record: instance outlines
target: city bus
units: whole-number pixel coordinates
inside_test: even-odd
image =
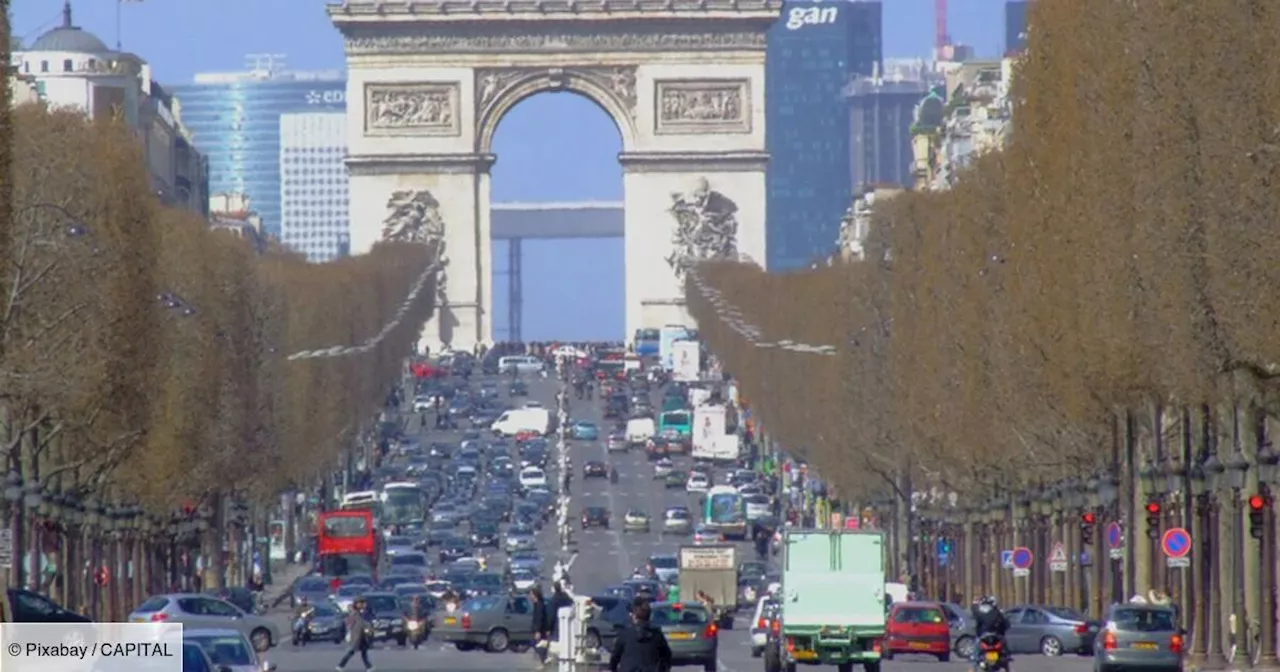
[[[661,437],[687,439],[692,437],[692,414],[687,410],[682,409],[664,412],[659,415],[658,432]]]
[[[704,510],[704,523],[718,530],[726,540],[746,540],[748,533],[745,499],[734,486],[721,485],[711,488],[705,497]]]
[[[381,512],[380,521],[384,526],[415,525],[422,525],[427,515],[427,504],[424,492],[419,484],[411,482],[394,482],[385,484],[380,495],[381,505]]]
[[[634,353],[642,357],[650,357],[657,356],[660,351],[660,330],[651,328],[647,329],[642,328],[635,330],[633,338],[633,349]]]
[[[381,549],[372,511],[366,510],[341,510],[320,513],[317,520],[317,562],[320,573],[328,577],[340,577],[356,574],[376,575]]]

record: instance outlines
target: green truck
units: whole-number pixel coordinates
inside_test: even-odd
[[[780,629],[764,651],[766,672],[793,672],[798,665],[834,665],[842,672],[852,672],[854,664],[862,664],[866,672],[880,672],[881,643],[885,633],[885,588],[883,535],[879,532],[846,530],[792,530],[784,533],[782,583],[778,592]]]

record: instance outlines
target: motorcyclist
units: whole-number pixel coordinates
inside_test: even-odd
[[[411,601],[406,615],[408,620],[412,623],[416,623],[416,631],[412,633],[413,637],[412,644],[416,650],[422,642],[426,640],[426,630],[429,624],[427,609],[420,596],[414,596]]]
[[[619,482],[619,472],[615,466],[610,466],[609,477],[610,482],[615,484]]]
[[[997,600],[994,596],[985,596],[973,604],[971,610],[974,621],[976,638],[980,642],[984,635],[996,635],[1003,642],[1009,627],[1009,622],[1000,609]],[[980,654],[981,647],[974,646],[974,663]]]
[[[314,613],[314,608],[309,603],[308,599],[304,596],[299,598],[293,614],[293,623],[292,621],[295,642],[300,639],[302,634],[306,629],[306,624]]]

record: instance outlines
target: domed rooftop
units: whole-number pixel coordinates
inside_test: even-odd
[[[111,51],[101,39],[89,32],[73,24],[71,3],[67,0],[63,6],[62,25],[43,33],[26,51],[42,52],[102,53]]]

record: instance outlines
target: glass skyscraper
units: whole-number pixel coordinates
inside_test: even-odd
[[[1005,3],[1005,48],[1006,54],[1020,53],[1025,49],[1028,6],[1028,0],[1012,0]]]
[[[180,103],[182,118],[193,134],[196,147],[208,157],[210,193],[241,193],[250,199],[250,205],[262,219],[265,233],[279,239],[283,221],[281,201],[281,116],[289,113],[346,112],[346,78],[342,72],[294,72],[278,70],[272,63],[261,64],[248,72],[198,74],[193,84],[171,87]]]
[[[877,75],[882,65],[881,2],[803,0],[785,3],[780,20],[769,30],[766,71],[767,148],[770,154],[767,182],[767,268],[773,272],[808,267],[815,259],[833,253],[841,221],[854,192],[849,105],[843,90],[853,77]]]
[[[281,207],[282,215],[281,242],[315,262],[325,262],[349,254],[349,226],[348,175],[346,165],[346,113],[290,113],[281,115]]]

